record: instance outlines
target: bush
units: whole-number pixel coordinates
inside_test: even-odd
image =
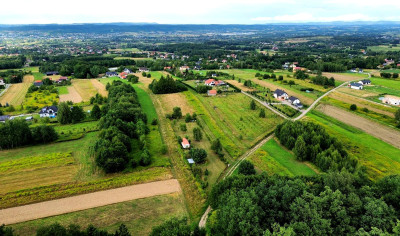
[[[158,123],[158,122],[157,118],[154,118],[151,123],[151,125],[157,125]]]
[[[202,163],[206,160],[207,156],[207,152],[203,149],[192,148],[189,152],[190,157],[197,163]]]
[[[242,161],[238,168],[238,172],[239,174],[248,175],[252,175],[256,173],[254,166],[250,161],[246,160],[245,160],[243,161]]]
[[[354,104],[353,103],[350,107],[350,110],[353,111],[357,110],[357,106]]]
[[[185,123],[181,123],[183,124],[180,124],[180,130],[183,131],[187,131],[187,128]]]
[[[202,138],[202,134],[201,129],[196,127],[196,128],[193,129],[193,136],[196,141],[200,141]]]

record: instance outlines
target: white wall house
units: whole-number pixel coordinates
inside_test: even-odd
[[[363,88],[363,84],[359,83],[350,83],[349,87],[352,89],[362,90]]]
[[[278,89],[276,90],[275,90],[273,95],[274,97],[275,98],[279,100],[285,100],[289,99],[289,96],[285,91]]]
[[[189,142],[185,137],[184,139],[183,137],[182,142],[181,144],[184,149],[186,149],[190,148],[190,143]]]

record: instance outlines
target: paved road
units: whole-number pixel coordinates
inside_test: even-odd
[[[0,210],[0,225],[5,224],[7,225],[37,219],[79,211],[93,208],[132,200],[177,192],[181,191],[179,183],[175,178],[170,180],[160,181],[114,189],[86,194],[60,199],[17,207]]]

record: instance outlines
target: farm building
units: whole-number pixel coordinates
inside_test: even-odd
[[[224,82],[225,81],[219,80],[218,81],[213,79],[209,79],[205,81],[205,85],[210,86],[219,86],[227,84]]]
[[[106,76],[109,77],[119,76],[118,75],[118,73],[116,72],[106,72]]]
[[[209,95],[207,96],[216,96],[217,94],[217,90],[208,90],[207,94]]]
[[[132,74],[134,72],[131,70],[126,68],[122,71],[128,74]]]
[[[385,95],[385,96],[382,101],[382,102],[387,104],[399,106],[400,104],[400,97],[398,97],[390,95]]]
[[[9,115],[2,115],[4,116],[0,116],[0,122],[4,123],[11,118],[10,117]]]
[[[294,69],[293,67],[293,72],[300,71],[306,71],[306,68],[300,67],[295,67]]]
[[[195,164],[195,161],[192,159],[187,159],[188,163],[191,164]]]
[[[273,96],[277,99],[280,100],[286,100],[290,97],[288,95],[285,91],[278,89],[276,89],[274,92]]]
[[[60,75],[59,74],[59,72],[57,71],[52,71],[44,73],[46,74],[46,76]]]
[[[43,85],[43,82],[41,80],[38,80],[34,81],[34,86],[41,87],[39,86]]]
[[[184,139],[183,137],[182,142],[181,144],[184,149],[186,149],[190,148],[190,143],[189,142],[185,137]]]
[[[164,70],[171,70],[171,67],[169,66],[165,67],[164,66]]]
[[[292,96],[290,96],[288,100],[289,100],[290,103],[299,108],[301,108],[304,106],[300,103],[302,102],[296,97]]]
[[[48,117],[53,118],[57,116],[58,108],[57,106],[48,106],[43,108],[42,108],[39,113],[40,117]]]
[[[149,72],[150,70],[146,67],[140,67],[139,70],[139,72]]]
[[[365,79],[358,82],[361,83],[363,85],[370,85],[371,84],[371,80],[367,79]]]
[[[181,66],[180,69],[182,71],[189,70],[190,68],[191,67],[184,65],[186,66]]]
[[[363,84],[359,83],[350,83],[349,86],[352,90],[353,89],[362,90],[363,88]]]

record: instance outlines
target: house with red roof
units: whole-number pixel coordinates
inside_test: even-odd
[[[209,95],[207,96],[216,96],[217,94],[217,90],[208,90],[207,94]]]
[[[208,86],[219,86],[227,84],[223,81],[221,80],[209,79],[205,81],[205,85]]]
[[[122,71],[119,75],[120,78],[122,79],[126,79],[126,78],[128,74],[129,73],[123,72]]]
[[[185,138],[184,139],[183,137],[182,142],[181,144],[184,149],[189,149],[190,148],[190,144],[188,140]]]

